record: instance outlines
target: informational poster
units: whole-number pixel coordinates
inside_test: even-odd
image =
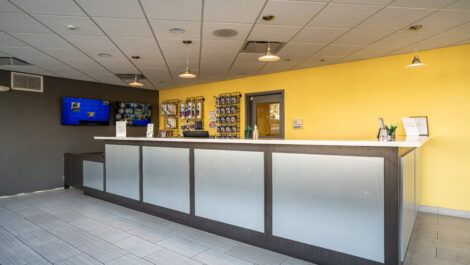
[[[126,128],[127,122],[125,121],[117,121],[116,124],[116,137],[121,137],[125,138],[126,136]]]
[[[152,138],[154,135],[154,125],[153,123],[149,123],[148,125],[147,123],[147,130],[146,137],[148,138]]]
[[[405,131],[407,136],[428,136],[429,134],[427,117],[413,117],[409,118],[402,118],[403,123]]]
[[[216,120],[216,111],[210,111],[209,114],[209,120]]]
[[[216,117],[216,111],[210,111],[209,114],[209,129],[213,129],[217,128]]]

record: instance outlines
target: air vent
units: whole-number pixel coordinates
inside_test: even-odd
[[[42,93],[43,91],[43,76],[27,74],[19,73],[15,72],[11,72],[11,86],[12,90],[17,90],[33,92],[38,92]]]
[[[122,80],[128,82],[126,81],[130,81],[134,80],[135,76],[135,74],[116,74],[116,76]],[[144,75],[142,74],[137,74],[137,76],[139,80],[143,80],[146,79]]]
[[[242,51],[242,53],[258,53],[263,54],[261,53],[266,53],[268,47],[268,43],[267,41],[248,41],[245,45]],[[285,43],[277,42],[269,42],[270,43],[271,51],[276,54],[277,53],[281,50]]]
[[[11,57],[0,57],[0,66],[21,66],[30,65],[30,64],[24,61],[17,58]]]

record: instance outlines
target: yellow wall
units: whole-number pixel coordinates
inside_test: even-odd
[[[160,100],[177,98],[182,99],[192,96],[204,96],[206,100],[204,114],[206,118],[204,126],[208,127],[208,111],[216,110],[214,96],[222,93],[239,91],[245,93],[274,90],[285,90],[286,139],[326,139],[371,138],[375,137],[378,129],[378,117],[383,117],[387,124],[398,124],[397,136],[404,134],[401,118],[418,115],[425,115],[429,117],[429,126],[432,139],[423,147],[423,195],[421,204],[470,211],[470,44],[421,52],[419,57],[429,66],[416,69],[407,69],[403,67],[413,59],[411,54],[399,55],[347,63],[272,74],[174,89],[160,91]],[[292,129],[293,119],[303,119],[303,129]],[[244,131],[244,104],[241,104],[241,124]]]

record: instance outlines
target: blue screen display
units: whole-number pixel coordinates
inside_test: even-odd
[[[109,101],[101,100],[64,97],[62,100],[62,125],[109,125],[109,121],[110,107]]]

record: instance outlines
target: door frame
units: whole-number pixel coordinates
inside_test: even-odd
[[[245,96],[245,130],[249,126],[251,126],[252,120],[252,108],[251,99],[252,97],[261,96],[273,96],[271,95],[281,96],[280,105],[280,137],[278,138],[285,139],[285,118],[284,95],[284,90],[274,90],[272,91],[268,91],[252,93],[246,93]],[[261,137],[259,138],[263,138],[265,137]],[[271,137],[267,137],[265,138],[269,138]]]

